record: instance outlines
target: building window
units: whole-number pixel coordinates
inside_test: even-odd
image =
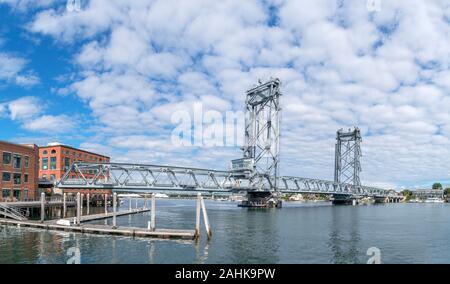
[[[3,189],[2,192],[2,198],[3,198],[5,199],[10,197],[10,190],[8,189]]]
[[[2,181],[6,182],[10,182],[11,180],[11,173],[7,172],[3,172],[2,175]]]
[[[24,159],[25,168],[29,168],[29,157],[27,156],[25,156]]]
[[[14,192],[14,198],[18,200],[21,200],[21,191],[19,189],[15,189]]]
[[[27,190],[26,188],[24,191],[24,200],[28,200],[29,196],[28,198],[29,192],[28,188]]]
[[[52,154],[56,154],[56,150],[52,150],[51,153]]]
[[[42,161],[42,170],[48,170],[48,158],[43,158]]]
[[[53,174],[50,175],[50,180],[52,181],[56,180],[56,176]]]
[[[65,168],[65,170],[69,170],[70,166],[70,158],[65,158],[65,164],[64,162]]]
[[[16,169],[20,169],[21,167],[21,155],[17,154],[14,154],[13,159],[13,167]]]
[[[48,154],[47,150],[44,150],[43,153],[43,155],[47,155]]]
[[[3,164],[7,165],[11,164],[11,153],[3,152]]]
[[[21,184],[21,174],[19,173],[14,173],[13,176],[13,180],[15,185],[17,185]]]
[[[29,176],[28,174],[24,174],[24,183],[28,183],[29,181],[28,182]]]
[[[51,157],[50,165],[50,169],[53,170],[57,169],[56,168],[56,161],[57,161],[56,157]]]

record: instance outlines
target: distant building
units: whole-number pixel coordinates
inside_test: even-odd
[[[69,170],[71,165],[75,162],[104,163],[110,162],[110,158],[106,156],[86,151],[57,143],[51,143],[46,146],[39,148],[39,178],[52,181],[59,181],[64,174]],[[88,171],[90,172],[83,173],[86,178],[92,178],[95,174],[94,170]],[[71,177],[75,179],[75,176]]]
[[[22,145],[1,141],[0,142],[0,188],[1,190],[0,201],[20,201],[34,199],[38,196],[38,145]]]

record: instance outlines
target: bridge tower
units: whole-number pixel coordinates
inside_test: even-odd
[[[353,131],[351,130],[345,132],[341,129],[337,132],[335,154],[335,168],[334,183],[346,183],[351,184],[356,186],[360,186],[361,184],[359,175],[361,171],[360,157],[362,156],[361,151],[361,147],[360,145],[362,140],[361,135],[359,128],[355,127]]]
[[[334,183],[346,183],[355,186],[355,188],[361,186],[360,178],[361,166],[360,159],[362,155],[361,152],[361,141],[362,141],[360,129],[355,126],[354,130],[349,129],[346,133],[343,129],[337,130],[335,150],[335,164]]]
[[[250,181],[250,186],[254,189],[254,193],[249,192],[249,200],[253,200],[257,203],[264,203],[263,200],[269,200],[277,206],[282,205],[279,200],[274,201],[274,197],[271,193],[277,190],[277,180],[279,173],[279,154],[280,132],[280,114],[281,110],[279,100],[281,95],[280,88],[281,83],[279,79],[272,79],[265,83],[262,83],[246,92],[245,129],[245,144],[243,148],[243,159],[233,161],[233,165],[240,165],[234,168],[245,165],[246,173]]]

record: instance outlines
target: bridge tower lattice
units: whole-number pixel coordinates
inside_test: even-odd
[[[355,127],[354,130],[350,130],[350,128],[348,132],[345,132],[341,129],[337,131],[335,151],[335,168],[334,183],[346,183],[351,184],[355,186],[360,186],[361,184],[360,178],[361,166],[360,160],[362,155],[361,150],[361,145],[362,140],[361,135],[359,128]]]
[[[267,82],[259,85],[251,89],[246,92],[245,143],[243,150],[244,159],[252,159],[253,169],[251,180],[251,184],[258,189],[264,189],[277,190],[277,179],[279,170],[280,117],[281,110],[279,102],[281,94],[280,87],[281,83],[279,79],[272,79]]]

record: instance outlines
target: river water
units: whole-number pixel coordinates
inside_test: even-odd
[[[348,206],[333,206],[328,203],[315,202],[307,203],[285,202],[282,209],[250,209],[237,207],[237,203],[229,202],[205,201],[213,231],[213,239],[207,242],[203,226],[200,241],[181,241],[94,235],[39,230],[35,229],[0,226],[0,263],[65,263],[73,256],[70,252],[75,248],[80,252],[81,263],[230,263],[234,264],[273,263],[366,263],[371,256],[367,255],[368,249],[372,247],[379,249],[382,263],[450,263],[450,204],[391,204]],[[157,204],[157,227],[172,229],[193,229],[195,225],[195,200],[176,200],[158,199]],[[147,227],[147,223],[150,219],[150,213],[118,217],[117,221],[119,226]],[[128,204],[126,200],[120,210],[128,210]],[[104,224],[105,220],[93,222],[99,224]]]

